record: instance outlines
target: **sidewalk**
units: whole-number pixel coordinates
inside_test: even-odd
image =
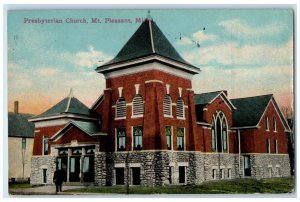
[[[25,189],[17,188],[10,188],[9,191],[9,195],[13,196],[20,195],[56,195],[56,194],[56,189],[55,185],[44,185],[46,186],[42,186],[30,188],[23,188]],[[84,188],[86,186],[62,186],[62,190],[64,191],[67,190],[80,188]],[[57,195],[73,195],[72,193],[64,192],[59,192]],[[85,193],[76,193],[79,195]]]

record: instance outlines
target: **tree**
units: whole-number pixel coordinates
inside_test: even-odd
[[[294,129],[294,112],[292,107],[288,106],[285,106],[281,108],[281,110],[291,130],[291,132],[287,133],[288,141],[288,151],[290,160],[291,174],[294,175],[294,159],[295,143],[295,139],[294,134],[295,136]]]

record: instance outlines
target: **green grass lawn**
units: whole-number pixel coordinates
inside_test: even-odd
[[[289,193],[293,191],[294,187],[294,178],[276,178],[272,179],[265,179],[261,180],[247,179],[243,179],[227,181],[221,181],[207,182],[197,186],[177,186],[149,187],[145,187],[137,186],[129,188],[129,193],[132,194],[239,194],[262,193]],[[65,192],[79,192],[92,193],[115,194],[126,194],[127,192],[125,185],[124,187],[90,187],[78,189],[73,189]]]
[[[19,189],[32,188],[33,186],[27,183],[18,183],[16,184],[9,184],[9,188]]]

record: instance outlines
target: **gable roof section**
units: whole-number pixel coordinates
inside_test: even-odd
[[[211,101],[219,95],[222,91],[214,91],[216,92],[211,92],[199,94],[195,94],[194,99],[195,105],[203,105],[211,103]]]
[[[68,113],[82,115],[91,116],[92,114],[89,108],[77,99],[78,98],[72,97],[66,97],[58,103],[49,109],[45,112],[39,115],[34,117],[34,118],[38,118],[43,117],[56,115]]]
[[[100,125],[94,122],[90,122],[76,121],[70,121],[65,127],[60,130],[49,139],[54,140],[64,135],[68,130],[71,126],[77,127],[78,128],[88,135],[92,137],[94,136],[101,135],[106,135],[105,133],[101,133],[100,130]]]
[[[96,71],[101,72],[103,71],[105,67],[129,61],[140,58],[142,58],[153,55],[158,55],[163,57],[180,63],[189,67],[194,70],[192,72],[196,73],[200,71],[200,69],[192,65],[183,59],[171,44],[156,24],[151,18],[147,18],[140,26],[118,53],[113,59],[102,65],[96,68]]]
[[[216,92],[211,92],[199,94],[195,94],[194,99],[195,105],[202,105],[204,106],[208,104],[211,104],[217,97],[222,96],[222,97],[227,103],[230,108],[231,106],[231,109],[236,109],[235,105],[229,100],[224,92],[225,91],[214,91]]]
[[[92,110],[94,110],[101,104],[104,99],[104,94],[103,92],[93,104],[91,107]]]
[[[10,112],[8,114],[8,136],[11,137],[22,137],[33,138],[34,136],[34,131],[35,127],[33,123],[28,121],[29,118],[33,116],[34,115],[28,114],[22,114]]]
[[[234,111],[233,116],[233,127],[255,127],[259,122],[268,104],[272,97],[272,93],[271,94],[259,96],[242,98],[235,99],[231,99],[231,101],[237,108],[238,109]]]
[[[279,107],[276,101],[272,95],[272,103],[273,103],[278,114],[281,120],[281,121],[283,124],[285,128],[286,132],[291,132],[291,129],[287,121]]]

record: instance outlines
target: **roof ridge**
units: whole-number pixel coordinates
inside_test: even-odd
[[[68,96],[69,99],[67,105],[65,112],[68,112],[70,105],[71,100],[74,96],[73,95],[73,90],[71,87],[70,92]]]
[[[244,99],[251,98],[260,97],[269,96],[273,96],[273,94],[266,94],[262,95],[252,96],[237,98],[233,98],[229,100],[235,100]]]
[[[152,20],[148,19],[149,24],[148,22],[149,27],[150,35],[152,50],[152,52],[155,53],[154,41],[153,40],[152,25],[151,27]]]
[[[226,90],[217,90],[219,91],[214,91],[202,93],[198,93],[194,95],[201,95],[211,93],[224,92]]]

